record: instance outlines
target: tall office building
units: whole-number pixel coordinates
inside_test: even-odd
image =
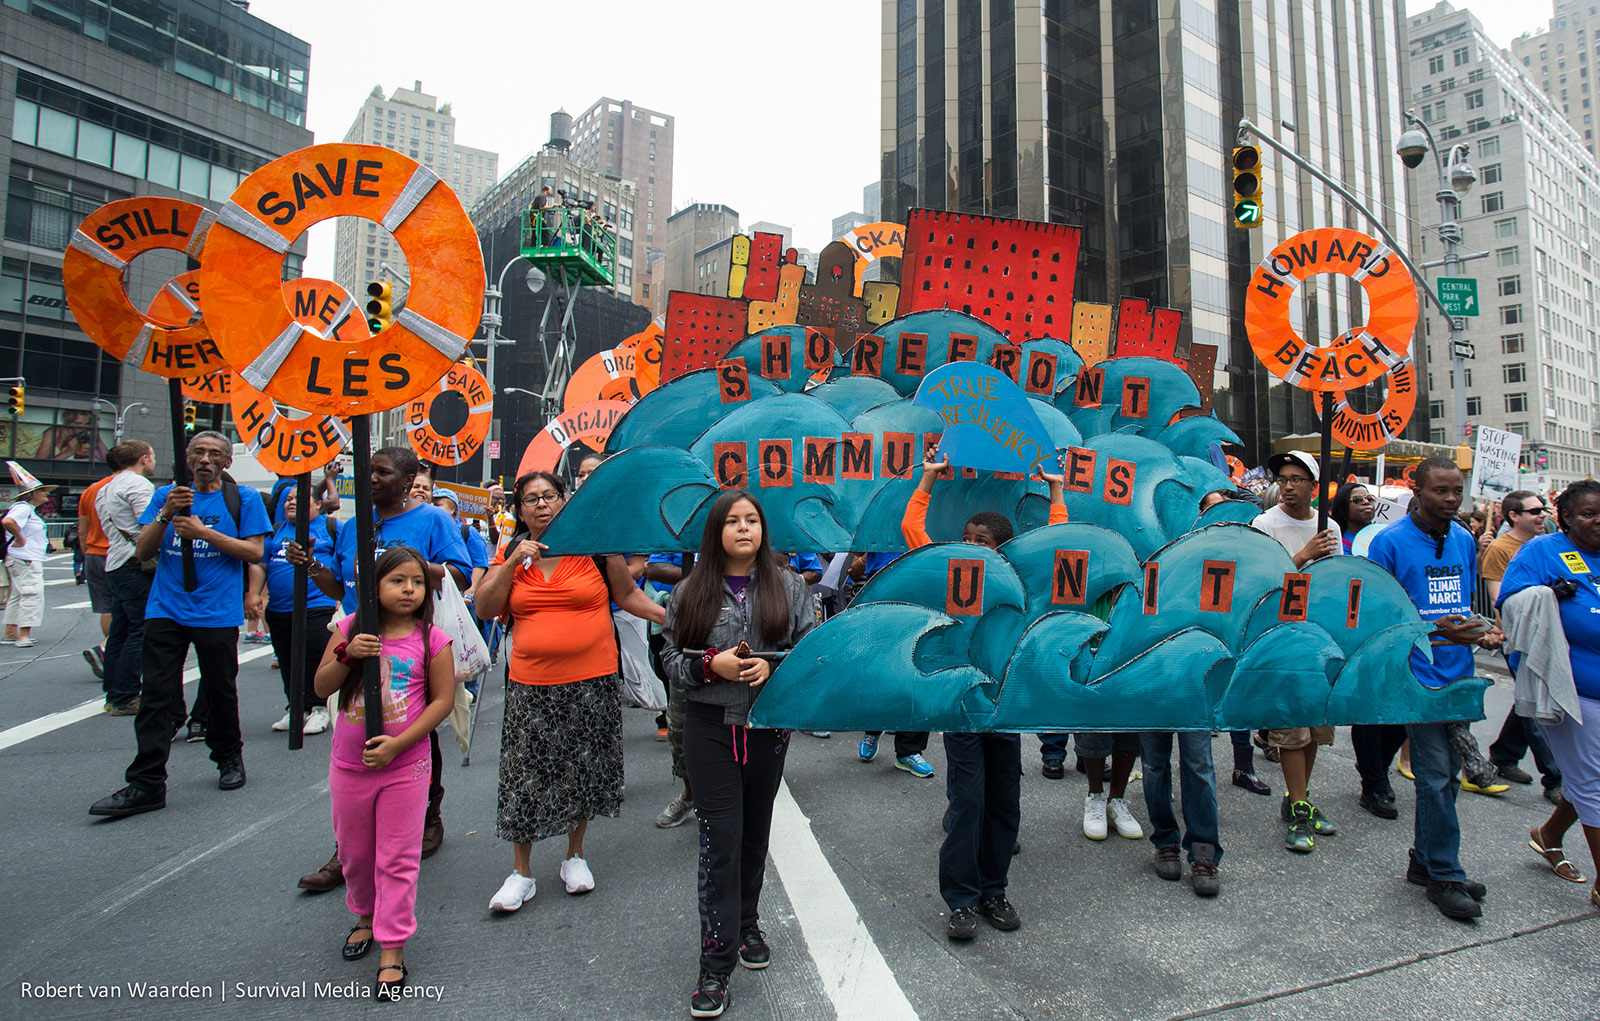
[[[739,213],[723,204],[693,202],[673,214],[664,224],[662,257],[651,264],[651,303],[653,315],[665,315],[669,292],[674,291],[726,295],[731,254],[731,237],[739,231]]]
[[[439,104],[435,96],[422,92],[420,80],[411,88],[397,88],[385,99],[380,86],[375,86],[353,121],[343,141],[381,145],[400,151],[430,168],[455,191],[465,208],[469,209],[496,182],[498,154],[459,144],[451,103]],[[382,262],[405,273],[405,259],[393,237],[376,223],[343,216],[336,225],[334,281],[358,294],[367,282],[382,277]]]
[[[1476,16],[1443,2],[1409,21],[1412,103],[1443,147],[1466,142],[1478,182],[1460,203],[1464,251],[1491,253],[1465,265],[1462,274],[1478,279],[1481,315],[1466,320],[1476,355],[1466,372],[1468,420],[1523,435],[1526,468],[1548,474],[1556,488],[1594,474],[1600,416],[1600,375],[1597,370],[1596,245],[1600,237],[1600,174],[1588,142],[1565,117],[1560,102],[1543,90],[1543,69],[1516,61],[1487,39]],[[1430,345],[1428,371],[1442,385],[1451,372],[1447,344]],[[1460,434],[1447,430],[1448,394],[1434,394],[1434,440]],[[1588,86],[1587,65],[1572,53],[1572,87]],[[1432,159],[1423,168],[1426,183],[1432,183]],[[1438,258],[1438,244],[1428,244],[1427,258]]]
[[[571,155],[578,164],[607,176],[636,181],[639,193],[638,214],[634,235],[642,250],[638,265],[647,267],[652,254],[665,250],[665,224],[672,211],[674,117],[637,106],[630,101],[602,97],[573,121]],[[642,286],[634,295],[635,303],[650,304]]]
[[[1075,298],[1095,302],[1138,296],[1185,313],[1179,353],[1191,342],[1218,345],[1215,406],[1258,464],[1273,437],[1315,430],[1310,400],[1258,366],[1243,332],[1244,293],[1250,271],[1270,247],[1301,228],[1367,225],[1338,196],[1270,151],[1264,153],[1265,225],[1249,232],[1231,226],[1229,166],[1238,123],[1245,115],[1310,162],[1330,172],[1379,213],[1402,244],[1408,244],[1407,187],[1394,154],[1406,65],[1399,0],[1256,0],[1171,4],[1147,0],[1091,0],[1066,4],[1033,0],[883,0],[882,135],[882,219],[901,222],[912,206],[1069,223],[1083,228]],[[1359,303],[1344,277],[1300,288],[1307,334],[1323,338],[1360,322]],[[1351,403],[1375,409],[1383,394],[1357,393]],[[1427,425],[1418,414],[1408,435],[1427,436]]]
[[[1595,99],[1600,98],[1591,70],[1600,66],[1600,4],[1578,0],[1555,0],[1553,14],[1546,29],[1514,39],[1511,44],[1512,55],[1521,63],[1525,74],[1555,103],[1568,122],[1579,134],[1587,150],[1600,163],[1600,139],[1595,130]]]
[[[123,364],[88,341],[65,304],[61,271],[64,250],[83,217],[107,201],[153,194],[220,207],[248,172],[312,140],[304,128],[310,46],[225,0],[156,0],[86,3],[5,0],[0,15],[0,162],[8,179],[4,237],[0,251],[0,376],[26,379],[26,411],[16,418],[0,416],[0,458],[16,458],[44,481],[61,485],[55,510],[71,514],[82,485],[104,474],[104,450],[113,443],[117,416],[99,398],[119,409],[143,402],[150,415],[129,417],[127,435],[152,442],[162,474],[173,462],[166,381]],[[157,252],[131,262],[124,278],[132,301],[142,307],[185,264],[182,253]],[[286,276],[299,276],[304,247],[298,243],[285,258]]]

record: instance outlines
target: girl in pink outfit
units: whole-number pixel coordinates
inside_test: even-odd
[[[339,693],[339,712],[332,742],[329,778],[334,828],[344,868],[348,907],[358,918],[341,951],[346,961],[364,958],[375,940],[382,946],[375,998],[397,1000],[406,978],[403,947],[416,929],[414,910],[430,772],[428,736],[452,710],[455,682],[449,635],[433,625],[433,604],[423,557],[412,548],[401,546],[388,549],[374,563],[382,635],[352,634],[357,618],[348,616],[338,624],[345,641],[330,642],[315,676],[315,690],[320,699]],[[379,656],[383,696],[383,735],[366,739],[362,687],[362,659]]]

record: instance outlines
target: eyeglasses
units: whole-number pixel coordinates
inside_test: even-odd
[[[1522,508],[1517,512],[1522,514],[1543,515],[1548,513],[1548,508],[1544,506],[1529,508]]]
[[[548,494],[529,494],[520,498],[520,505],[529,507],[542,504],[551,505],[564,499],[563,495],[556,493]]]
[[[231,458],[231,451],[225,451],[203,448],[193,448],[188,453],[188,457],[198,460],[210,460],[223,461]]]
[[[1286,485],[1311,484],[1316,481],[1308,477],[1287,477],[1279,475],[1274,480],[1278,485]]]

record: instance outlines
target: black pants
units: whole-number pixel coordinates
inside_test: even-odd
[[[104,646],[103,685],[108,701],[113,705],[122,704],[140,695],[146,605],[151,585],[152,574],[142,571],[136,558],[131,558],[115,570],[106,573],[105,578],[112,595],[111,625]]]
[[[759,925],[758,901],[764,878],[774,800],[780,783],[790,734],[787,730],[751,729],[724,724],[723,708],[690,701],[687,706],[684,733],[684,759],[694,792],[700,830],[698,899],[702,941],[701,970],[727,976],[735,966],[741,936]]]
[[[190,627],[164,617],[146,620],[142,657],[141,705],[135,721],[138,750],[125,775],[128,783],[146,790],[163,789],[167,776],[166,768],[174,731],[183,713],[182,679],[188,647],[194,646],[200,672],[197,706],[203,699],[207,709],[207,743],[212,761],[220,765],[241,757],[242,739],[238,715],[237,676],[238,627]]]
[[[328,629],[335,607],[308,607],[306,615],[306,635],[304,659],[304,694],[302,712],[319,703],[313,689],[313,680],[331,635]],[[293,660],[293,612],[267,610],[264,614],[275,656],[279,664],[287,709],[290,701],[291,667]]]
[[[1393,793],[1389,776],[1389,768],[1397,752],[1406,739],[1406,728],[1402,725],[1351,725],[1350,732],[1357,770],[1361,780],[1363,792],[1380,793]]]
[[[930,736],[929,732],[894,732],[894,749],[896,758],[902,758],[925,751],[928,745]],[[875,737],[881,737],[882,731],[874,732],[864,732]]]
[[[941,896],[951,910],[974,907],[982,900],[1005,894],[1010,864],[1020,825],[1021,736],[1014,734],[944,734],[946,758],[947,792],[950,809],[947,833],[939,854],[939,882]]]
[[[1508,714],[1497,738],[1488,750],[1490,762],[1497,765],[1516,765],[1530,749],[1546,789],[1561,787],[1562,776],[1547,742],[1539,731],[1537,721],[1517,715],[1513,709]]]

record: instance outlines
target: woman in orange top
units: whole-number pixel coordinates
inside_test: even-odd
[[[532,842],[566,833],[568,850],[559,872],[569,895],[592,891],[595,880],[582,854],[587,822],[598,815],[619,815],[623,777],[621,713],[617,690],[618,653],[609,606],[612,600],[628,612],[660,624],[666,613],[633,584],[623,557],[605,557],[605,577],[589,556],[543,557],[544,545],[537,541],[564,503],[567,488],[559,476],[533,471],[516,479],[513,506],[521,525],[495,558],[476,593],[476,611],[484,620],[510,614],[512,650],[502,738],[497,817],[497,835],[514,843],[514,870],[491,900],[491,911],[513,912],[536,892],[529,862]]]

